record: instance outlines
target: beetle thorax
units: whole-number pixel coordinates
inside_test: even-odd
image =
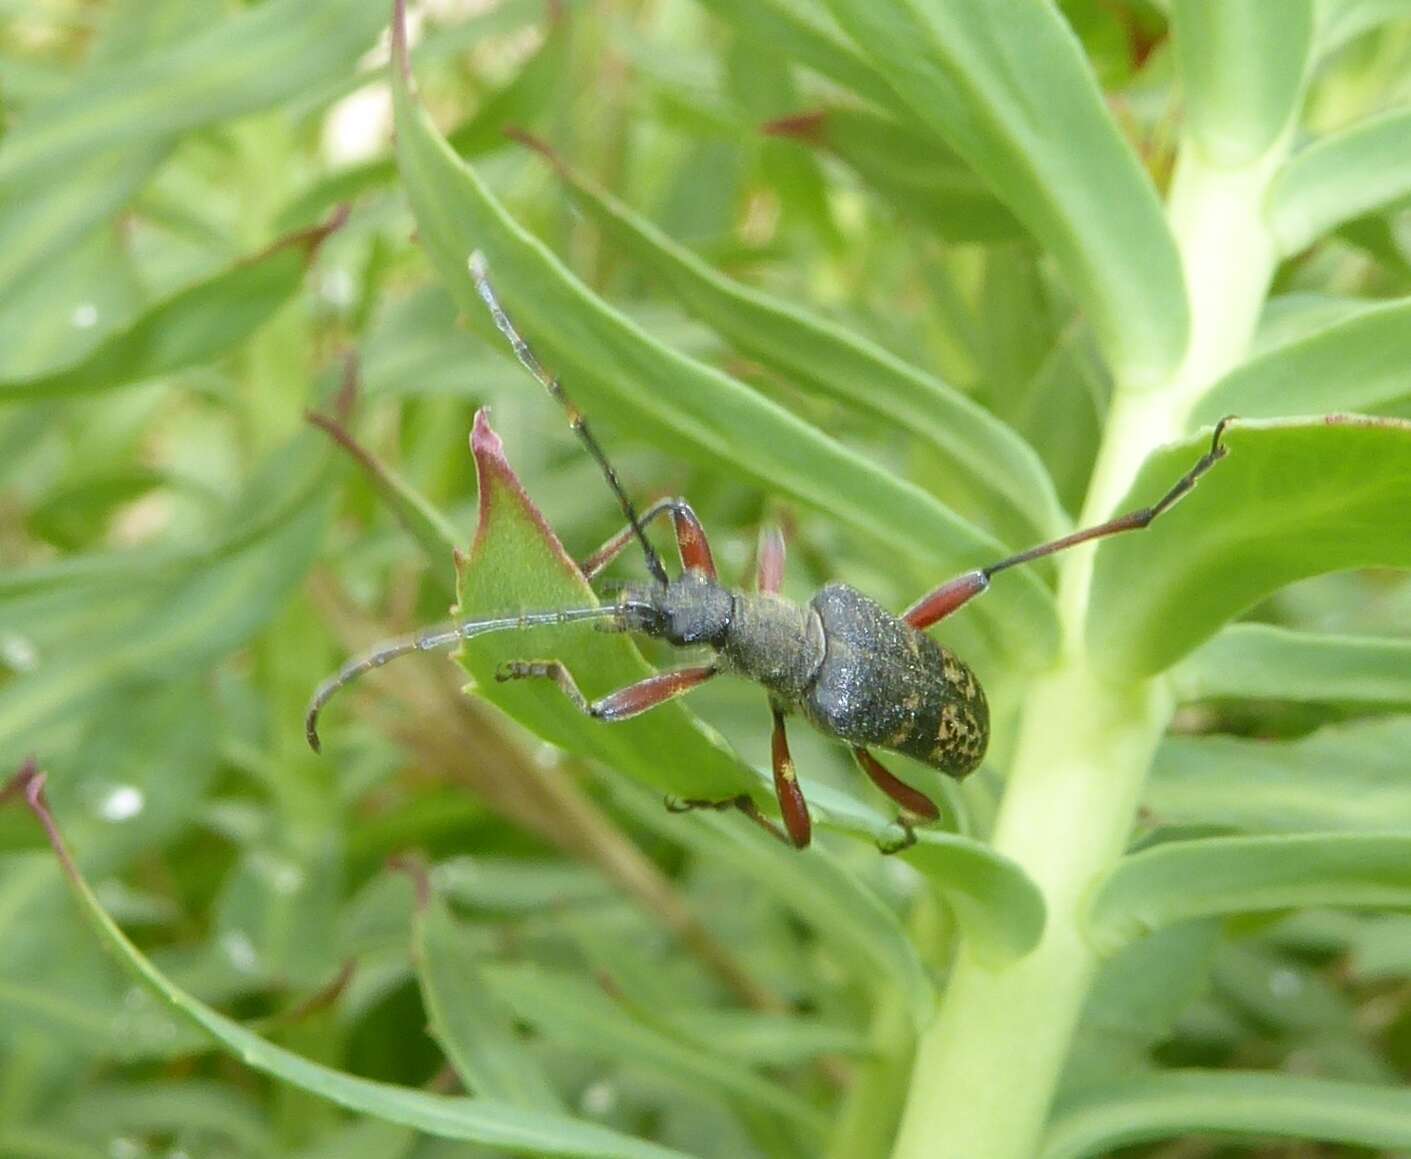
[[[824,657],[825,643],[822,623],[815,611],[772,594],[740,592],[734,595],[734,615],[730,630],[718,648],[723,659],[731,670],[763,685],[780,700],[790,704],[803,697],[815,678]]]

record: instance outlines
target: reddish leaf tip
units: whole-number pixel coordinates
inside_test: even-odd
[[[28,801],[31,786],[36,780],[42,789],[43,774],[39,772],[36,758],[31,755],[25,759],[20,768],[0,790],[0,805],[16,797],[23,797]]]
[[[410,87],[412,77],[407,39],[405,0],[393,0],[391,27],[391,56],[394,67],[398,69],[405,83]]]
[[[489,423],[489,408],[483,406],[476,414],[470,438],[470,448],[475,460],[479,486],[479,520],[470,555],[476,558],[498,501],[507,498],[516,505],[522,514],[536,525],[545,542],[558,557],[562,566],[576,577],[581,577],[577,565],[567,554],[548,521],[527,493],[505,454],[502,440]]]
[[[566,166],[552,146],[542,138],[517,125],[506,125],[502,131],[506,138],[522,145],[541,155],[563,175],[566,171]]]
[[[414,886],[417,910],[424,911],[429,904],[432,890],[429,872],[421,858],[413,854],[399,854],[389,857],[386,863],[388,868],[395,872],[405,873],[411,880]]]
[[[763,133],[770,136],[786,137],[821,145],[824,141],[824,128],[828,114],[826,110],[815,110],[807,112],[779,118],[763,123],[760,128]]]
[[[490,407],[480,407],[475,414],[470,440],[471,453],[479,460],[483,455],[504,462],[504,452],[503,441],[490,425]]]

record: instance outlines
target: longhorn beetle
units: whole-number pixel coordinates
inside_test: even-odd
[[[784,720],[798,711],[818,730],[849,745],[862,771],[899,806],[906,845],[915,840],[911,825],[939,818],[932,800],[893,775],[869,751],[874,748],[897,751],[958,779],[975,770],[985,753],[989,737],[988,704],[978,681],[965,664],[924,632],[984,591],[1000,572],[1087,541],[1144,528],[1177,502],[1227,451],[1220,441],[1229,417],[1217,423],[1209,449],[1157,503],[1024,551],[946,582],[896,617],[850,585],[830,582],[803,607],[779,596],[786,546],[777,528],[762,533],[753,593],[721,585],[704,528],[685,499],[663,499],[639,515],[583,416],[554,376],[545,370],[501,307],[479,251],[468,262],[477,291],[520,361],[566,412],[570,425],[600,468],[627,519],[627,525],[579,566],[590,582],[635,539],[643,553],[651,581],[625,585],[609,605],[521,613],[432,628],[382,644],[350,662],[318,688],[305,719],[308,742],[318,752],[317,717],[324,704],[345,684],[401,655],[445,648],[483,633],[596,619],[613,631],[641,633],[679,647],[706,646],[715,654],[707,663],[658,674],[590,702],[561,661],[522,660],[501,666],[497,680],[552,679],[575,707],[602,722],[624,721],[688,692],[723,672],[739,675],[765,686],[773,716],[772,775],[785,830],[763,815],[747,795],[726,802],[684,801],[678,807],[737,806],[782,839],[801,849],[811,842],[811,821],[788,747]],[[669,515],[672,520],[683,572],[673,580],[644,531],[653,520]]]

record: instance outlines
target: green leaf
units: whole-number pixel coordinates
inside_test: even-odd
[[[487,980],[519,1018],[545,1037],[618,1066],[626,1066],[691,1091],[721,1092],[776,1114],[820,1138],[826,1126],[822,1115],[796,1094],[757,1075],[740,1061],[667,1033],[640,1020],[629,1007],[614,1000],[599,987],[570,974],[522,962],[487,970]]]
[[[1264,624],[1234,624],[1222,631],[1180,663],[1173,671],[1173,687],[1180,698],[1188,701],[1221,697],[1245,697],[1310,702],[1345,702],[1411,707],[1411,641],[1403,640],[1306,633]]]
[[[776,120],[764,126],[766,132],[827,150],[856,171],[861,178],[894,207],[952,242],[993,242],[1014,240],[1023,236],[1022,227],[978,175],[941,141],[917,126],[861,107],[838,106],[822,111]]]
[[[1325,56],[1366,32],[1397,19],[1408,16],[1406,0],[1317,0],[1317,35],[1319,51]]]
[[[1087,910],[1087,937],[1100,954],[1110,955],[1150,932],[1193,918],[1307,907],[1392,908],[1411,906],[1411,834],[1304,833],[1295,835],[1216,837],[1162,844],[1125,857],[1097,887]]]
[[[126,328],[108,337],[79,360],[46,373],[20,379],[0,380],[0,401],[37,401],[48,398],[105,391],[155,378],[210,361],[241,344],[297,293],[312,254],[332,225],[283,238],[264,252],[153,304]]]
[[[271,0],[170,46],[89,74],[53,102],[30,110],[0,146],[0,203],[6,202],[21,185],[42,177],[59,185],[55,174],[76,160],[147,148],[202,125],[254,112],[286,100],[316,83],[339,76],[367,49],[384,21],[382,7],[359,0]]]
[[[986,0],[915,0],[883,6],[868,0],[827,0],[830,11],[920,120],[950,144],[1051,253],[1085,307],[1118,381],[1137,389],[1162,383],[1184,355],[1189,320],[1179,258],[1153,187],[1114,124],[1080,46],[1053,5],[1031,3],[996,5]]]
[[[108,1140],[125,1135],[165,1135],[204,1138],[216,1150],[231,1149],[234,1153],[254,1156],[269,1155],[277,1146],[254,1098],[232,1086],[209,1080],[150,1081],[99,1085],[84,1090],[68,1104],[61,1118],[88,1134]]]
[[[169,152],[165,145],[151,145],[122,152],[109,151],[77,159],[58,183],[31,182],[29,188],[0,195],[0,287],[9,295],[25,278],[37,274],[45,264],[72,249],[89,230],[112,217],[127,204],[147,182]]]
[[[1207,1133],[1318,1140],[1371,1148],[1401,1150],[1411,1145],[1411,1095],[1402,1089],[1291,1075],[1231,1071],[1217,1072],[1178,1071],[1132,1079],[1086,1091],[1057,1108],[1039,1159],[1073,1159],[1110,1154],[1128,1144]]]
[[[406,480],[360,443],[334,418],[310,412],[306,417],[311,424],[324,431],[338,447],[349,455],[390,508],[397,519],[416,542],[430,567],[430,576],[445,596],[455,596],[456,576],[452,560],[459,547],[461,537],[451,522]]]
[[[614,799],[653,831],[680,842],[712,864],[726,865],[746,876],[817,930],[819,935],[852,964],[858,976],[891,984],[901,995],[916,1026],[925,1026],[934,1013],[935,990],[925,967],[895,912],[819,843],[804,857],[736,817],[724,817],[699,811],[678,819],[666,817],[658,803],[633,785],[618,781],[609,785]]]
[[[452,153],[413,98],[399,72],[394,83],[399,164],[427,251],[461,309],[480,318],[484,311],[465,268],[470,253],[480,248],[511,315],[589,414],[613,415],[665,448],[711,466],[726,460],[752,482],[833,514],[891,552],[901,552],[944,575],[976,566],[1002,555],[1002,545],[963,522],[923,491],[868,461],[730,377],[670,350],[586,290],[547,249],[513,222],[471,169]],[[1051,596],[1033,575],[1024,574],[1000,586],[975,611],[1019,656],[1048,656],[1056,645],[1057,629]]]
[[[1273,180],[1268,197],[1268,222],[1284,255],[1297,253],[1338,225],[1387,206],[1411,194],[1411,109],[1398,108],[1311,143],[1292,157]]]
[[[551,23],[544,42],[509,82],[484,98],[473,114],[446,134],[449,145],[462,157],[470,158],[484,155],[509,145],[506,128],[534,123],[559,95],[560,83],[568,71],[566,23],[561,20]],[[340,169],[308,188],[280,212],[278,219],[283,228],[295,228],[313,220],[332,206],[393,183],[398,175],[396,160],[391,156]],[[456,26],[454,39],[463,52],[486,36],[503,35],[519,24],[526,24],[539,15],[536,4],[501,4]],[[425,58],[425,41],[412,54],[417,63]]]
[[[1411,826],[1411,802],[1405,790],[1405,753],[1411,750],[1411,717],[1387,717],[1330,726],[1297,740],[1280,742],[1219,736],[1167,738],[1158,750],[1143,804],[1166,824],[1214,825],[1260,831],[1326,829],[1376,830]]]
[[[1285,0],[1273,5],[1264,0],[1222,0],[1214,5],[1203,0],[1175,0],[1172,6],[1172,21],[1186,104],[1186,132],[1210,161],[1221,167],[1238,168],[1260,156],[1280,137],[1296,116],[1311,56],[1315,22],[1313,0]]]
[[[679,302],[742,351],[832,399],[877,416],[916,436],[941,461],[983,491],[1005,527],[1023,543],[1059,535],[1067,522],[1047,474],[1033,449],[999,420],[946,383],[906,363],[879,346],[797,306],[727,278],[609,194],[547,154],[585,212],[604,229],[619,248],[638,259],[668,285]]]
[[[472,946],[442,900],[430,890],[418,902],[413,924],[413,950],[418,978],[432,1033],[470,1092],[528,1110],[563,1111],[562,1101],[524,1042],[516,1036],[509,1015],[485,981],[479,952]]]
[[[787,0],[698,0],[702,5],[730,24],[743,35],[777,52],[782,58],[805,65],[880,106],[905,110],[904,106],[883,73],[811,6],[799,6]]]
[[[42,732],[102,698],[113,686],[126,682],[172,678],[214,660],[245,641],[271,618],[312,563],[328,518],[328,457],[309,434],[290,443],[263,465],[230,517],[231,536],[218,539],[220,554],[193,553],[187,566],[153,581],[142,560],[124,561],[137,566],[108,568],[108,577],[130,586],[143,576],[136,606],[126,615],[108,616],[92,634],[69,643],[61,654],[0,689],[0,741],[10,752],[42,751]]]
[[[1208,962],[1220,933],[1218,921],[1198,920],[1169,926],[1127,946],[1102,963],[1087,998],[1063,1082],[1068,1090],[1150,1067],[1150,1052],[1158,1043],[1170,1037],[1180,1015],[1208,985]]]
[[[31,806],[41,818],[65,870],[71,890],[95,933],[121,964],[177,1014],[207,1034],[219,1046],[251,1068],[358,1113],[409,1126],[436,1137],[466,1140],[515,1152],[624,1159],[683,1159],[680,1153],[565,1116],[526,1111],[483,1099],[441,1096],[357,1077],[325,1066],[277,1046],[222,1015],[173,984],[126,937],[106,913],[70,857],[58,829],[41,802]],[[31,780],[29,793],[39,793]]]
[[[727,749],[724,741],[678,702],[665,704],[632,719],[607,725],[580,712],[553,685],[538,681],[497,682],[496,670],[508,661],[552,657],[564,663],[590,699],[648,677],[652,672],[626,634],[601,632],[592,622],[487,635],[466,641],[461,655],[482,696],[542,737],[569,751],[594,757],[650,786],[685,798],[728,799],[745,791],[762,792],[762,780]],[[459,564],[458,614],[463,619],[595,605],[598,600],[504,459],[502,446],[482,410],[477,416],[472,442],[479,481],[479,522],[469,557]]]
[[[1192,422],[1208,424],[1229,413],[1249,418],[1320,414],[1340,410],[1375,412],[1411,396],[1411,299],[1398,299],[1360,309],[1302,337],[1273,348],[1236,368],[1214,384],[1194,408]]]
[[[865,1034],[795,1013],[769,1014],[750,1011],[686,1007],[652,1012],[675,1032],[722,1055],[734,1058],[744,1065],[782,1067],[799,1066],[829,1053],[864,1058],[872,1048]]]
[[[1411,507],[1404,501],[1411,484],[1411,422],[1330,415],[1322,420],[1240,421],[1226,430],[1227,455],[1190,495],[1141,535],[1119,536],[1098,546],[1087,623],[1087,639],[1098,664],[1116,676],[1148,675],[1166,668],[1260,598],[1299,578],[1363,566],[1411,566]],[[1156,452],[1146,463],[1119,510],[1130,510],[1154,501],[1191,465],[1208,439],[1202,438]]]
[[[921,871],[938,894],[950,904],[973,952],[979,961],[996,968],[1010,964],[1037,946],[1045,925],[1046,908],[1040,889],[1014,861],[983,844],[958,835],[932,831],[918,831],[916,843],[898,854]]]

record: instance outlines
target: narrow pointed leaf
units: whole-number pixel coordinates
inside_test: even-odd
[[[1283,0],[1275,5],[1262,0],[1226,0],[1214,5],[1200,0],[1174,0],[1172,18],[1186,106],[1186,132],[1209,160],[1221,166],[1238,167],[1265,153],[1296,116],[1311,55],[1315,25],[1313,0]]]
[[[731,866],[754,880],[776,900],[814,927],[821,937],[852,963],[861,977],[883,979],[899,991],[917,1027],[925,1025],[934,1014],[934,986],[919,955],[895,912],[825,849],[813,849],[805,858],[738,818],[697,811],[680,821],[664,816],[659,803],[631,784],[614,783],[610,786],[615,800],[651,829],[686,845],[706,860]]]
[[[488,971],[487,976],[500,998],[543,1036],[618,1066],[628,1066],[691,1090],[719,1091],[783,1117],[817,1137],[823,1134],[824,1120],[804,1099],[761,1077],[740,1061],[675,1037],[643,1021],[594,984],[566,973],[522,962]]]
[[[1306,633],[1264,624],[1234,624],[1222,631],[1180,663],[1173,672],[1173,685],[1181,699],[1196,700],[1223,697],[1245,697],[1306,702],[1350,702],[1411,707],[1411,641],[1404,640]]]
[[[50,176],[72,161],[118,149],[127,150],[162,142],[197,126],[245,114],[279,103],[321,80],[338,77],[369,47],[384,18],[381,7],[358,0],[270,0],[162,50],[91,73],[58,99],[30,111],[0,146],[0,204],[23,182]]]
[[[332,1069],[267,1041],[178,988],[129,941],[105,911],[71,859],[48,812],[41,815],[67,875],[69,885],[90,926],[123,967],[184,1020],[206,1033],[219,1047],[252,1068],[355,1112],[412,1127],[436,1137],[466,1140],[518,1153],[600,1157],[604,1159],[681,1159],[681,1153],[564,1116],[523,1110],[490,1100],[442,1096],[370,1080]]]
[[[785,59],[803,64],[880,106],[905,111],[905,106],[882,72],[834,27],[830,27],[817,13],[784,0],[698,0],[703,6],[731,24],[739,33],[771,48]]]
[[[451,522],[405,479],[360,443],[334,419],[311,413],[307,419],[326,433],[353,460],[390,508],[397,519],[416,542],[429,566],[431,578],[447,597],[454,597],[456,585],[453,557],[460,544],[461,537]]]
[[[1345,410],[1375,413],[1411,396],[1411,299],[1399,299],[1365,307],[1285,344],[1273,348],[1236,368],[1212,386],[1195,407],[1191,421],[1207,424],[1229,413],[1251,418],[1317,414]]]
[[[449,150],[409,91],[409,80],[393,70],[399,163],[424,244],[446,285],[466,313],[484,312],[465,269],[470,253],[481,249],[510,314],[588,413],[618,416],[664,447],[711,466],[727,460],[752,482],[829,512],[878,542],[945,575],[997,558],[1002,546],[955,516],[920,489],[877,466],[730,377],[668,349],[589,292],[547,249],[510,219],[473,170]],[[1048,656],[1057,643],[1052,598],[1032,574],[1022,574],[999,586],[974,610],[1021,656]]]
[[[130,202],[165,158],[169,148],[162,143],[125,151],[105,151],[75,160],[60,182],[33,180],[27,186],[0,197],[0,289],[13,286],[77,244],[89,230],[110,218]]]
[[[512,660],[552,658],[562,661],[590,699],[648,677],[653,672],[626,635],[600,631],[592,622],[486,635],[466,642],[462,657],[479,693],[535,732],[571,752],[592,756],[662,791],[688,798],[726,799],[762,785],[759,778],[726,748],[724,741],[692,715],[680,701],[663,705],[632,719],[608,725],[582,714],[548,681],[497,682],[494,675],[501,665]],[[514,475],[483,411],[477,416],[473,445],[479,481],[479,523],[469,557],[460,567],[459,617],[463,619],[597,604],[597,598]]]
[[[1226,430],[1227,454],[1195,490],[1147,531],[1110,540],[1098,546],[1086,634],[1097,661],[1110,672],[1124,676],[1151,674],[1166,668],[1260,598],[1299,578],[1365,566],[1411,567],[1411,423],[1331,415],[1325,419],[1240,422]],[[1204,436],[1159,452],[1149,459],[1120,509],[1129,510],[1155,500],[1192,464],[1209,440]]]
[[[0,380],[0,401],[27,401],[104,391],[148,380],[211,361],[246,340],[298,292],[311,254],[327,230],[317,229],[283,239],[264,252],[153,304],[128,326],[107,338],[77,362],[29,378]]]
[[[1387,206],[1411,194],[1411,109],[1399,108],[1313,142],[1291,158],[1276,177],[1268,195],[1268,220],[1283,253],[1292,254],[1313,243],[1338,225]]]
[[[825,111],[784,118],[765,126],[767,132],[826,150],[852,168],[885,201],[949,241],[1005,242],[1023,237],[1023,229],[982,178],[941,141],[917,125],[863,108],[838,106]]]
[[[609,194],[551,157],[579,204],[624,251],[637,258],[670,287],[678,301],[743,351],[831,398],[880,417],[913,435],[1002,509],[1002,521],[1027,543],[1058,535],[1066,520],[1049,478],[1033,449],[1006,425],[946,383],[910,365],[875,344],[801,308],[727,278]]]
[[[1297,831],[1315,829],[1381,830],[1411,828],[1411,799],[1405,787],[1405,754],[1411,750],[1411,717],[1393,716],[1331,725],[1294,741],[1274,741],[1221,736],[1167,738],[1158,750],[1143,804],[1166,824],[1209,825],[1258,831]]]
[[[1128,1079],[1111,1085],[1093,1088],[1058,1107],[1039,1159],[1079,1159],[1111,1154],[1135,1143],[1204,1134],[1303,1139],[1398,1151],[1411,1147],[1411,1095],[1402,1089],[1287,1074],[1179,1071]]]
[[[1306,833],[1290,835],[1207,838],[1163,844],[1125,857],[1096,889],[1087,913],[1087,938],[1106,956],[1152,931],[1192,918],[1310,907],[1395,908],[1411,906],[1411,834]]]
[[[509,145],[506,128],[534,123],[559,95],[561,81],[567,73],[566,55],[569,39],[566,28],[559,22],[551,24],[543,44],[508,83],[486,97],[466,120],[449,131],[446,140],[459,155],[473,159]],[[398,175],[395,158],[390,156],[343,168],[319,180],[282,210],[278,218],[284,228],[295,228],[317,218],[329,208],[394,183]],[[456,40],[463,51],[486,36],[503,36],[516,25],[529,22],[540,14],[534,5],[518,5],[514,13],[508,4],[501,4],[455,28]],[[416,61],[425,59],[425,41],[412,53]]]
[[[1118,380],[1136,389],[1161,383],[1184,354],[1188,322],[1184,283],[1176,248],[1152,186],[1114,124],[1080,46],[1055,7],[1045,4],[995,4],[987,0],[913,0],[883,6],[868,0],[826,0],[833,15],[922,123],[946,140],[1052,254],[1085,307]]]
[[[920,870],[937,893],[952,906],[972,952],[983,962],[998,969],[1022,957],[1038,944],[1045,924],[1046,908],[1040,889],[1015,862],[985,845],[960,835],[924,831],[917,834],[918,841],[899,855]]]
[[[413,924],[413,949],[419,983],[433,1033],[469,1092],[528,1110],[563,1111],[562,1102],[528,1047],[514,1032],[510,1014],[484,980],[483,961],[441,899],[434,892],[419,901]]]
[[[233,537],[214,566],[190,568],[142,591],[144,598],[131,614],[115,617],[37,669],[0,688],[0,752],[14,755],[36,750],[47,728],[101,697],[111,686],[127,681],[168,678],[213,661],[246,640],[269,620],[312,564],[328,517],[328,456],[309,435],[283,448],[251,482],[247,498],[280,515],[275,521],[259,524],[257,535]]]

